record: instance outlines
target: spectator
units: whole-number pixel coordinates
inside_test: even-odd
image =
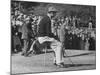
[[[31,18],[27,18],[26,23],[27,24],[23,25],[22,30],[22,38],[24,42],[24,46],[22,51],[22,55],[27,56],[27,52],[29,51],[31,44],[31,40],[33,36],[32,26],[31,28],[32,22],[33,20]]]

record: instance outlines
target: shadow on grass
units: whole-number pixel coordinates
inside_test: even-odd
[[[87,66],[92,66],[96,64],[64,64],[64,68],[74,67],[78,67]]]
[[[93,52],[89,53],[85,53],[74,55],[68,56],[70,55],[65,54],[64,58],[65,57],[72,57],[83,56],[87,55],[94,54]]]

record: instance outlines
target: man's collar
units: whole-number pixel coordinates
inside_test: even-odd
[[[50,19],[51,21],[51,18],[48,13],[47,15]]]

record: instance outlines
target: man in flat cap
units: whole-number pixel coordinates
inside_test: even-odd
[[[43,17],[39,24],[38,36],[38,40],[40,44],[44,43],[45,42],[50,42],[50,45],[54,52],[54,65],[61,67],[64,67],[63,55],[62,50],[62,45],[60,41],[57,41],[59,40],[55,38],[52,32],[51,25],[51,19],[52,19],[56,16],[57,12],[58,12],[56,8],[52,7],[49,7],[48,10],[47,15]]]

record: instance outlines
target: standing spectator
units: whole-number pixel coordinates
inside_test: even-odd
[[[77,40],[77,36],[75,35],[75,31],[73,31],[72,34],[72,49],[76,49],[77,45],[76,42]]]
[[[12,53],[14,53],[19,52],[21,47],[21,43],[20,39],[18,35],[18,27],[14,25],[13,27],[12,25],[12,31],[11,29],[12,33],[12,37],[11,35],[12,39]]]
[[[90,16],[88,24],[88,29],[91,30],[92,30],[93,24],[92,18]]]
[[[33,37],[32,34],[33,36],[32,26],[31,25],[33,24],[31,24],[33,20],[34,19],[28,18],[26,20],[26,24],[23,25],[22,30],[22,38],[24,42],[24,47],[23,48],[22,55],[27,55],[27,53],[31,45],[31,38]]]
[[[61,26],[60,25],[59,36],[60,41],[62,44],[64,49],[63,50],[63,55],[65,54],[65,50],[64,52],[65,48],[65,43],[64,45],[65,39],[65,35],[66,31],[65,33],[66,30],[65,30],[67,22],[66,20],[64,24],[63,22]]]
[[[81,50],[85,50],[85,39],[84,34],[81,34],[81,41],[80,42],[81,46]]]
[[[69,41],[68,39],[69,43],[69,48],[72,49],[73,48],[72,45],[73,39],[73,35],[70,31],[69,34]]]
[[[96,50],[96,46],[95,39],[92,37],[90,37],[89,40],[89,50]]]
[[[80,44],[81,38],[79,33],[77,36],[77,43],[78,41],[77,49],[80,50],[81,48],[81,42]]]
[[[89,50],[89,40],[90,39],[86,38],[85,45],[85,50]]]

